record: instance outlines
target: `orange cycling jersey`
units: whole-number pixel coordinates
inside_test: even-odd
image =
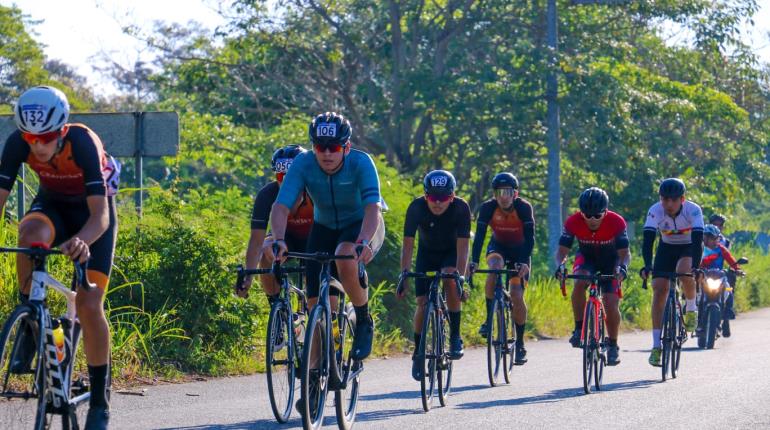
[[[48,194],[69,197],[75,197],[97,195],[115,195],[119,168],[117,164],[104,150],[102,142],[96,134],[83,124],[68,124],[62,147],[57,151],[51,160],[44,162],[39,160],[31,153],[29,144],[24,141],[19,131],[12,133],[6,142],[0,161],[0,188],[11,190],[22,163],[26,162],[39,176],[41,189]]]

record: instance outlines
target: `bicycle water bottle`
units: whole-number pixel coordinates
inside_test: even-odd
[[[293,326],[295,337],[296,342],[300,344],[304,343],[305,331],[305,317],[304,313],[295,313],[293,316]]]
[[[65,337],[63,328],[61,324],[58,319],[53,319],[53,339],[56,351],[57,358],[59,363],[63,363],[65,358],[66,353],[65,348]]]
[[[335,345],[335,349],[340,349],[340,345],[341,341],[340,336],[340,331],[338,322],[336,318],[334,318],[333,320],[332,318],[333,337]]]

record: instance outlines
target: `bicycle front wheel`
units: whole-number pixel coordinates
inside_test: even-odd
[[[39,402],[37,400],[40,392],[44,390],[40,382],[44,380],[44,371],[39,351],[41,350],[38,322],[33,316],[33,310],[31,306],[24,304],[16,307],[4,324],[0,337],[0,420],[5,426],[10,428],[21,427],[29,428],[38,417]]]
[[[423,408],[426,412],[430,410],[437,385],[437,368],[440,343],[437,313],[433,304],[428,301],[424,315],[422,334],[418,348],[416,360],[418,360],[421,371],[421,396]]]
[[[595,318],[592,301],[588,301],[585,308],[582,332],[583,333],[582,354],[583,367],[582,369],[584,393],[591,394],[591,386],[593,374],[595,370],[594,347],[594,340],[595,332],[594,328],[595,322]]]
[[[437,327],[440,330],[439,335],[443,342],[439,344],[437,380],[438,378],[438,388],[439,400],[442,406],[446,406],[449,393],[450,393],[453,367],[453,360],[450,360],[448,355],[450,350],[449,322],[446,313],[437,314]]]
[[[501,367],[501,361],[503,361],[503,356],[504,346],[507,342],[507,335],[505,332],[504,315],[501,303],[495,299],[493,306],[493,311],[490,318],[487,322],[489,329],[487,337],[487,354],[488,376],[491,387],[497,386]],[[506,363],[502,363],[504,368]]]
[[[339,324],[340,328],[340,343],[335,352],[335,357],[341,378],[346,384],[344,388],[335,391],[335,410],[337,418],[338,426],[341,430],[348,430],[352,428],[355,419],[359,394],[360,375],[358,373],[362,363],[358,361],[354,361],[350,356],[354,339],[355,321],[354,307],[350,306],[346,309],[344,317],[341,313],[338,321],[334,321],[333,324]]]
[[[306,412],[301,414],[304,430],[317,430],[322,426],[324,409],[328,387],[330,365],[329,360],[330,340],[327,325],[327,310],[320,306],[315,306],[308,317],[303,354],[301,380],[301,408]]]
[[[294,336],[293,325],[289,318],[291,314],[283,302],[278,302],[272,307],[269,315],[266,339],[266,371],[268,390],[272,411],[278,423],[286,423],[289,418],[293,404],[295,383],[295,377]]]
[[[594,380],[595,388],[598,392],[601,388],[606,360],[606,347],[605,330],[603,310],[602,306],[598,306],[598,309],[595,309],[596,315],[596,326],[598,330],[592,340],[594,344]]]
[[[673,346],[675,334],[675,326],[676,314],[674,308],[673,301],[669,295],[665,306],[661,329],[661,346],[662,350],[661,365],[661,370],[662,382],[667,380],[669,366],[671,365],[673,353]]]

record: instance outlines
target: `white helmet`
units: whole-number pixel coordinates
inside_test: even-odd
[[[41,134],[61,129],[67,123],[70,108],[65,94],[56,88],[45,86],[37,86],[27,90],[19,97],[14,110],[14,119],[17,126],[21,131],[34,134]]]

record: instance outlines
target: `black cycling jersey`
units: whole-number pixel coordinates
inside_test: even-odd
[[[414,199],[407,209],[404,227],[404,237],[414,237],[419,229],[420,234],[419,241],[419,249],[434,250],[445,250],[450,248],[455,249],[458,238],[470,238],[470,229],[471,217],[470,208],[467,202],[456,196],[445,212],[438,216],[433,214],[430,210],[424,196]]]

